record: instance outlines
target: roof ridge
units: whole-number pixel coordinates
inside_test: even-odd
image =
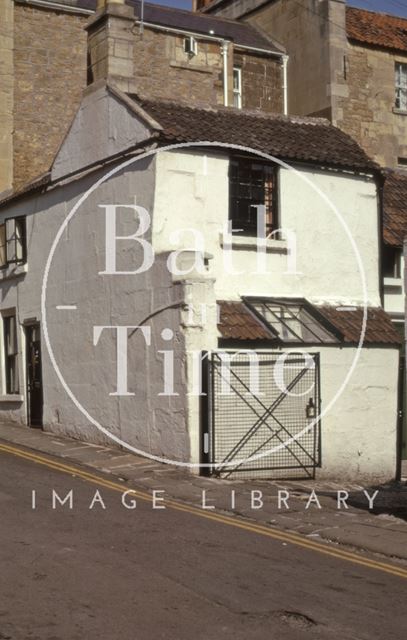
[[[331,127],[336,129],[328,119],[311,116],[285,115],[278,113],[271,113],[263,111],[243,109],[230,106],[226,107],[222,105],[215,106],[211,105],[192,105],[185,102],[168,99],[152,98],[137,94],[128,94],[132,100],[139,101],[143,104],[148,104],[171,105],[194,111],[202,111],[223,114],[233,114],[237,116],[248,117],[253,117],[258,119],[275,120],[279,120],[287,122],[292,122],[300,124],[321,125],[328,128]]]

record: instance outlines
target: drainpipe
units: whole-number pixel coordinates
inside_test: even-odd
[[[283,65],[283,87],[284,115],[288,115],[288,71],[287,73],[288,67],[288,63],[289,57],[288,55],[284,55],[282,59]]]
[[[228,46],[228,42],[223,41],[222,46],[223,68],[223,86],[224,102],[224,106],[227,107],[228,105]]]

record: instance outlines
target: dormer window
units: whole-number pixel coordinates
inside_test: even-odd
[[[196,39],[192,36],[189,36],[184,39],[184,51],[191,57],[197,55],[198,50],[197,43]]]

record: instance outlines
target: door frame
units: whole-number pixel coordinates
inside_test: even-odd
[[[25,322],[24,323],[25,355],[25,367],[26,377],[25,382],[27,405],[27,423],[30,428],[41,429],[43,428],[43,407],[44,403],[43,382],[42,357],[41,323],[37,320],[30,320]],[[31,420],[31,402],[30,379],[30,367],[29,358],[31,351],[30,347],[31,343],[29,333],[34,327],[38,327],[40,339],[40,356],[41,378],[41,419],[39,424],[35,423],[33,424]]]

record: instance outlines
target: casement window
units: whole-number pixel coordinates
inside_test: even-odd
[[[383,277],[388,278],[400,279],[402,275],[401,273],[402,251],[396,247],[384,246],[382,254],[382,265]]]
[[[26,222],[25,217],[9,218],[2,224],[0,224],[0,268],[15,264],[24,264],[26,261]]]
[[[338,343],[337,332],[325,318],[321,317],[315,308],[304,300],[295,300],[291,301],[272,299],[250,299],[244,300],[252,310],[283,343],[322,344]]]
[[[3,316],[4,346],[5,388],[6,394],[19,394],[18,353],[17,326],[15,315]]]
[[[198,51],[198,47],[196,39],[192,36],[189,36],[184,39],[184,50],[190,57],[197,55]]]
[[[229,167],[229,220],[232,224],[232,234],[255,236],[269,235],[273,230],[278,228],[277,219],[277,174],[276,167],[269,163],[263,163],[249,157],[231,157]]]
[[[403,63],[396,62],[395,67],[395,92],[396,90],[395,105],[396,109],[407,111],[407,64]]]
[[[233,67],[233,93],[234,107],[241,109],[242,107],[242,69],[239,67]]]

